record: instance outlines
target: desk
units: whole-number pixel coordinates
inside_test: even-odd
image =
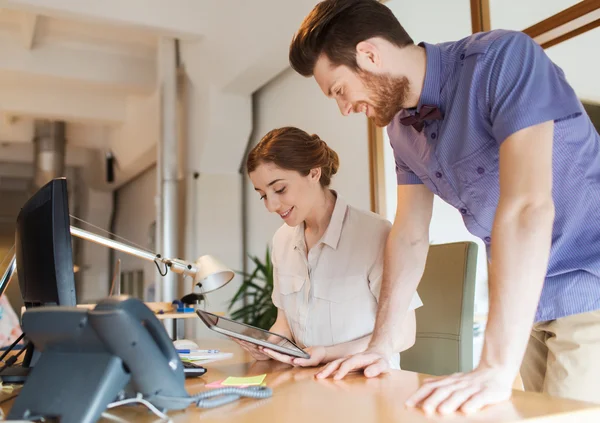
[[[187,379],[186,386],[188,393],[196,393],[205,389],[204,384],[231,376],[253,375],[267,373],[266,383],[273,389],[273,398],[261,400],[246,399],[215,409],[198,409],[191,407],[183,411],[169,413],[174,423],[200,422],[205,423],[217,422],[254,423],[279,422],[291,423],[386,422],[419,423],[443,422],[458,423],[505,423],[514,422],[557,423],[567,422],[588,423],[600,421],[600,406],[548,397],[544,395],[515,391],[511,401],[497,405],[468,417],[460,415],[443,417],[427,417],[419,411],[404,408],[403,401],[415,391],[425,376],[410,372],[396,371],[378,378],[368,379],[356,374],[339,381],[314,379],[315,369],[292,368],[277,362],[255,362],[233,342],[219,339],[211,339],[205,342],[199,340],[199,345],[209,348],[215,348],[234,353],[234,358],[207,364],[208,372],[203,378]],[[140,405],[109,410],[109,416],[99,420],[103,423],[115,422],[117,418],[130,422],[158,422],[157,418]],[[11,403],[2,405],[6,413]]]

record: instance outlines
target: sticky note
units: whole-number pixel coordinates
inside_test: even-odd
[[[248,386],[257,385],[261,385],[266,377],[266,373],[261,375],[248,377],[229,377],[224,380],[221,384],[224,386],[237,386],[244,385]]]
[[[223,380],[218,380],[205,385],[205,387],[210,388],[220,388],[226,386],[222,384],[225,381]],[[244,388],[248,386],[249,385],[235,385],[235,387]]]
[[[230,387],[245,388],[249,386],[247,385],[223,385],[224,380],[218,380],[205,385],[206,388],[217,388]],[[266,386],[266,385],[267,384],[264,382],[257,386]]]

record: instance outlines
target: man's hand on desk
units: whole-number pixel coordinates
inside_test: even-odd
[[[498,403],[509,399],[512,391],[513,377],[513,372],[503,368],[493,368],[482,366],[468,373],[457,373],[446,377],[426,379],[418,391],[407,400],[406,406],[420,408],[428,414],[438,412],[442,414],[448,414],[459,410],[466,413],[475,412],[486,406]]]
[[[319,372],[315,375],[319,379],[323,379],[333,375],[334,380],[340,380],[350,372],[364,369],[364,375],[367,377],[374,377],[389,371],[389,360],[384,353],[377,350],[367,350],[361,353],[332,361]]]
[[[320,365],[326,358],[326,348],[322,346],[307,347],[305,351],[310,355],[309,359],[294,357],[265,348],[261,348],[261,351],[273,359],[293,366],[302,367],[312,367]]]

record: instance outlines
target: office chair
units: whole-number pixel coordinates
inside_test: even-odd
[[[469,371],[473,369],[473,324],[477,255],[478,245],[473,242],[459,242],[430,246],[423,277],[417,289],[424,305],[416,310],[416,341],[413,347],[401,353],[401,369],[437,376]]]

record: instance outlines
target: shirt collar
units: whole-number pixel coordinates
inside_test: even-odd
[[[336,200],[329,224],[319,243],[323,243],[336,250],[341,236],[342,229],[346,214],[347,207],[348,207],[346,202],[336,191],[332,190],[332,191],[336,197]],[[294,247],[302,251],[306,251],[304,232],[305,225],[304,222],[295,227],[294,236]]]
[[[341,233],[346,214],[347,204],[344,199],[339,196],[335,191],[333,191],[337,198],[331,218],[330,222],[321,240],[325,244],[336,250],[338,245]]]
[[[440,99],[442,70],[442,61],[441,52],[439,46],[438,46],[422,42],[418,44],[426,49],[426,70],[423,88],[417,107],[417,111],[420,111],[421,106],[426,105],[436,106],[441,109]]]
[[[294,248],[306,252],[306,247],[304,235],[304,229],[305,225],[303,221],[301,224],[297,225],[294,229],[294,233],[293,242]]]

